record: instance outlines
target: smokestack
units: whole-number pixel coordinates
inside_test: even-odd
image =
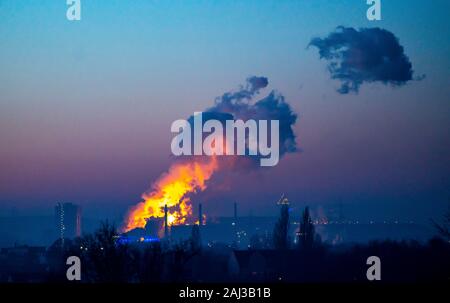
[[[238,203],[234,202],[234,221],[236,224],[237,220],[237,204]]]
[[[164,207],[164,237],[168,237],[168,208],[166,204]]]
[[[202,209],[202,205],[200,202],[199,207],[199,216],[198,214],[199,218],[199,226],[203,225],[203,220]]]

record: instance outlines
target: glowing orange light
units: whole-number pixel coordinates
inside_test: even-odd
[[[168,209],[168,225],[177,225],[184,224],[189,217],[192,216],[192,206],[189,198],[187,194],[205,190],[206,186],[205,182],[210,179],[212,175],[217,169],[218,165],[215,157],[211,157],[206,161],[197,161],[176,163],[171,166],[168,172],[162,175],[153,185],[151,191],[142,195],[143,201],[132,208],[128,214],[122,231],[126,232],[136,228],[145,228],[146,220],[150,218],[160,218],[164,217],[164,206],[167,205]]]

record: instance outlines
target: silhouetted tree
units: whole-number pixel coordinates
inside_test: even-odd
[[[273,244],[275,249],[285,249],[289,248],[288,234],[289,224],[289,205],[287,204],[281,204],[280,216],[278,220],[275,225],[273,233]]]
[[[87,277],[91,280],[99,282],[126,282],[132,280],[131,275],[137,272],[136,267],[137,263],[136,256],[127,244],[116,244],[117,236],[116,226],[105,221],[101,223],[101,227],[92,235],[85,236],[81,239],[82,255],[87,262],[88,266]]]
[[[140,250],[138,249],[137,251],[140,255],[139,269],[138,278],[140,282],[161,282],[162,278],[164,262],[164,257],[161,245],[159,242],[154,243],[144,244],[145,246]]]
[[[450,241],[450,205],[449,208],[445,214],[444,213],[444,217],[442,223],[440,224],[432,220],[432,222],[434,226],[442,237],[443,237],[447,240]]]
[[[298,241],[300,249],[301,248],[310,248],[313,246],[315,237],[315,231],[314,226],[311,219],[308,206],[306,207],[303,212],[302,219],[300,225],[298,236]]]
[[[169,274],[168,279],[173,282],[178,282],[182,280],[185,270],[185,266],[189,259],[197,253],[191,253],[191,246],[190,241],[181,241],[178,243],[174,244],[170,250],[167,254],[169,257],[170,261],[168,266],[169,270]]]

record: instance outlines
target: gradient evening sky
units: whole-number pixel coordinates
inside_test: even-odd
[[[212,105],[215,97],[236,88],[252,75],[269,77],[269,86],[262,95],[274,89],[283,94],[299,116],[295,129],[301,153],[286,155],[275,168],[235,176],[218,186],[213,185],[198,198],[211,213],[231,213],[231,201],[238,201],[242,212],[267,215],[275,210],[274,203],[284,191],[295,206],[347,203],[361,216],[380,218],[426,219],[443,211],[450,197],[450,28],[448,18],[450,2],[445,0],[425,1],[390,0],[382,2],[382,22],[367,21],[365,0],[342,1],[218,1],[82,0],[82,19],[79,23],[66,21],[66,0],[0,0],[0,214],[15,208],[27,213],[49,213],[57,201],[77,202],[94,215],[119,216],[130,206],[140,201],[140,196],[170,164],[170,125],[174,120],[187,117]],[[320,60],[316,49],[306,47],[312,37],[325,36],[339,25],[358,27],[380,27],[395,33],[411,61],[416,75],[426,74],[426,79],[395,88],[379,84],[364,84],[358,94],[340,95],[335,90],[339,84],[329,78],[325,62]]]

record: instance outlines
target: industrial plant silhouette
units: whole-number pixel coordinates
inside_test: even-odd
[[[218,222],[207,222],[201,204],[198,205],[198,222],[192,225],[169,225],[166,206],[164,218],[148,218],[145,228],[137,228],[124,233],[117,232],[121,229],[105,220],[94,233],[80,235],[81,209],[76,205],[68,203],[55,206],[55,225],[57,240],[47,248],[43,247],[19,246],[2,249],[0,255],[0,282],[68,282],[66,276],[66,261],[69,256],[79,256],[83,270],[81,283],[115,282],[134,283],[157,282],[269,282],[273,283],[294,282],[366,282],[366,261],[369,256],[376,255],[383,261],[383,282],[446,281],[450,272],[448,222],[434,224],[441,235],[423,243],[416,241],[374,241],[366,244],[334,243],[323,241],[316,229],[321,225],[312,219],[308,207],[304,208],[299,219],[291,216],[290,201],[283,195],[277,203],[280,214],[275,220],[238,216],[238,203],[233,203],[233,216]]]

